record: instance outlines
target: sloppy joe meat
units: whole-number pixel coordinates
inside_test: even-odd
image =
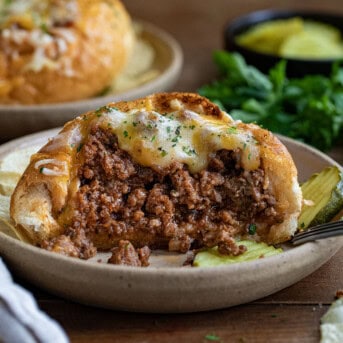
[[[244,170],[240,164],[240,151],[220,150],[213,154],[206,170],[193,174],[189,172],[187,165],[176,162],[166,168],[154,167],[146,167],[139,165],[123,150],[119,147],[117,137],[109,131],[95,127],[91,131],[81,150],[83,163],[78,172],[81,184],[76,197],[76,207],[67,232],[83,231],[86,237],[106,236],[113,246],[119,246],[121,240],[130,240],[136,248],[147,245],[153,248],[167,248],[171,251],[186,252],[192,247],[211,247],[217,244],[221,253],[237,255],[245,251],[245,247],[237,245],[233,237],[247,233],[250,224],[259,221],[272,224],[283,219],[277,216],[274,206],[276,200],[264,186],[265,176],[262,168],[251,171]],[[140,238],[132,240],[132,236]]]
[[[144,267],[149,266],[149,262],[150,250],[147,246],[140,248],[135,249],[133,245],[129,241],[125,240],[120,240],[118,246],[111,250],[112,254],[107,263],[113,264],[126,265]]]

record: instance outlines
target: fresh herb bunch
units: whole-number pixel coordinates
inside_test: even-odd
[[[288,78],[286,74],[286,61],[282,61],[277,64],[269,71],[269,75],[264,74],[254,67],[247,65],[243,57],[237,53],[231,53],[224,51],[215,51],[214,60],[220,71],[221,77],[210,85],[206,85],[199,89],[199,93],[208,98],[230,113],[234,119],[239,119],[245,122],[254,122],[274,132],[304,141],[322,150],[329,150],[343,131],[343,69],[338,62],[333,64],[331,76],[309,75],[302,78]]]

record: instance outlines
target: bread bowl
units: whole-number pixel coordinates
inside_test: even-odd
[[[31,243],[48,249],[83,258],[87,258],[95,252],[94,248],[106,251],[116,246],[123,240],[129,241],[136,247],[165,248],[171,251],[185,252],[194,247],[210,247],[218,244],[221,252],[235,255],[243,252],[245,248],[235,243],[234,238],[246,236],[273,244],[287,241],[297,229],[297,219],[301,209],[302,195],[297,179],[297,170],[291,157],[284,145],[271,133],[253,124],[245,124],[234,120],[214,104],[199,95],[190,93],[157,93],[142,99],[112,103],[99,109],[80,116],[66,124],[61,132],[35,154],[12,195],[10,211],[12,222],[19,237]]]
[[[43,1],[33,0],[1,1],[0,9],[0,104],[35,104],[65,102],[91,97],[98,94],[106,88],[125,65],[132,46],[134,37],[130,18],[122,3],[118,0],[47,0]]]

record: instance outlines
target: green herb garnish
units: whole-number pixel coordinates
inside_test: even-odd
[[[209,341],[219,341],[220,339],[221,338],[216,335],[213,334],[209,334],[204,337],[204,338]]]
[[[188,146],[189,147],[183,146],[182,149],[188,156],[196,155],[197,154],[196,151],[192,148]]]
[[[41,22],[40,29],[45,33],[49,33],[49,30],[47,25],[44,21],[42,24]]]
[[[83,143],[80,143],[77,148],[77,152],[80,152],[83,146]]]
[[[275,65],[268,74],[264,74],[254,67],[247,65],[242,56],[236,53],[231,53],[217,50],[214,54],[214,60],[220,70],[221,78],[199,89],[199,93],[208,98],[230,113],[234,119],[239,119],[245,122],[255,122],[272,131],[304,141],[323,150],[330,149],[343,133],[343,68],[338,61],[332,65],[332,74],[328,77],[321,75],[308,75],[302,78],[291,78],[286,76],[286,62],[282,61]]]
[[[113,107],[107,106],[103,106],[99,108],[95,111],[95,113],[98,117],[102,117],[100,116],[104,113],[108,113],[111,112],[112,108]]]
[[[166,150],[165,151],[162,147],[158,147],[158,149],[161,153],[161,156],[164,157],[168,154]]]
[[[256,228],[257,230],[256,224],[249,224],[248,228],[248,232],[250,235],[254,235],[256,232]]]
[[[230,134],[236,134],[237,132],[237,127],[230,127],[227,129],[227,133]]]

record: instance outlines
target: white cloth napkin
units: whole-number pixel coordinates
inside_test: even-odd
[[[49,317],[39,309],[35,300],[32,294],[13,282],[12,277],[0,257],[0,342],[9,343],[68,343],[69,341],[65,333],[57,322]]]

